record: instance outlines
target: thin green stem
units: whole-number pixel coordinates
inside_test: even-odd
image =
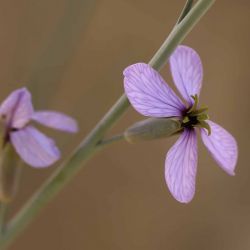
[[[6,203],[1,203],[0,206],[0,239],[2,238],[5,232],[6,226],[6,217],[8,208],[8,204]]]
[[[121,141],[125,139],[124,134],[118,134],[106,139],[104,139],[97,143],[96,148],[96,149],[100,149],[99,150],[106,146],[107,146],[114,143],[115,142]]]
[[[181,13],[181,14],[178,19],[176,25],[178,25],[184,18],[189,12],[191,9],[193,4],[193,0],[187,0],[185,5]]]
[[[216,0],[199,0],[194,6],[179,24],[175,26],[175,27],[160,48],[156,53],[149,63],[151,66],[157,70],[159,70],[164,66],[172,52],[176,47],[179,44],[183,41],[186,36],[200,19],[207,11],[212,5],[215,1]]]
[[[45,182],[42,186],[23,207],[12,220],[9,225],[6,233],[0,242],[0,249],[3,250],[13,241],[18,234],[22,232],[26,225],[33,220],[40,211],[73,177],[96,151],[98,142],[102,139],[104,135],[119,119],[129,107],[129,102],[124,94],[120,98],[96,126],[73,153],[66,162],[61,165]],[[178,44],[182,42],[185,37],[199,20],[206,12],[215,0],[199,0],[196,4],[185,17],[180,24],[175,27],[166,40],[150,61],[151,66],[158,70],[165,64],[169,56]]]

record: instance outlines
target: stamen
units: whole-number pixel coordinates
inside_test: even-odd
[[[194,104],[193,105],[187,113],[190,113],[196,110],[198,105],[198,95],[196,94],[193,96],[192,94],[191,97],[194,101]]]
[[[210,125],[206,122],[204,121],[200,121],[199,123],[199,127],[201,127],[207,130],[208,131],[208,135],[211,135],[211,129]]]
[[[182,122],[184,123],[188,123],[190,120],[188,116],[185,116]]]
[[[209,119],[209,118],[208,114],[203,113],[197,116],[197,118],[198,121],[204,121],[208,119]]]
[[[208,111],[208,107],[203,107],[197,110],[194,110],[191,114],[190,112],[190,116],[196,116],[207,111]]]
[[[192,107],[188,110],[186,112],[183,117],[182,123],[182,127],[185,128],[189,128],[200,127],[205,129],[208,131],[208,135],[212,134],[211,133],[211,129],[208,123],[205,121],[209,119],[209,117],[207,113],[206,113],[208,109],[207,107],[202,107],[199,109],[197,109],[198,105],[198,96],[197,94],[193,96],[191,96],[194,101],[194,103]]]

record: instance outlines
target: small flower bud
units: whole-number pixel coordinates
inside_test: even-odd
[[[168,137],[182,130],[181,123],[179,120],[172,118],[150,118],[136,123],[127,129],[124,133],[125,138],[127,141],[131,143],[139,141],[150,140],[156,139],[164,137]]]
[[[13,198],[16,193],[18,185],[19,177],[21,169],[20,163],[20,159],[16,153],[13,147],[9,142],[8,144],[6,144],[2,150],[0,157],[0,201],[6,203],[10,202]]]

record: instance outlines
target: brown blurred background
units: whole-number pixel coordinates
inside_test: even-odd
[[[201,143],[199,149],[199,163],[196,194],[194,200],[188,205],[180,204],[172,198],[166,187],[163,174],[165,154],[176,139],[165,140],[129,145],[122,142],[107,149],[90,161],[74,179],[42,212],[9,249],[14,250],[141,250],[222,250],[250,250],[250,186],[249,149],[250,145],[249,118],[249,110],[250,72],[249,68],[250,34],[249,30],[250,2],[245,0],[219,0],[185,40],[185,44],[190,45],[198,51],[203,61],[205,74],[202,95],[202,103],[208,105],[211,118],[229,130],[239,141],[240,155],[235,177],[227,176],[210,157]],[[27,0],[0,1],[0,81],[1,85],[0,97],[2,101],[14,88],[28,85],[33,94],[34,103],[37,109],[54,109],[70,114],[78,119],[81,129],[78,136],[72,136],[44,129],[49,135],[53,136],[66,156],[123,92],[122,71],[129,64],[140,61],[148,61],[163,41],[174,24],[185,1],[177,0],[45,0],[41,1]],[[20,190],[13,205],[12,214],[33,193],[57,166],[44,170],[36,170],[26,166],[24,170]],[[131,107],[112,132],[117,133],[141,118]],[[161,71],[171,85],[168,66]]]

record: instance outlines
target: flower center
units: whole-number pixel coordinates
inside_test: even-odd
[[[207,113],[208,109],[207,107],[198,108],[198,95],[194,95],[196,96],[190,96],[193,98],[194,102],[194,103],[191,108],[190,108],[184,112],[183,116],[182,125],[183,128],[193,129],[194,127],[198,127],[205,128],[208,132],[209,136],[211,133],[211,129],[209,125],[209,124],[205,121],[209,119],[209,117]]]

